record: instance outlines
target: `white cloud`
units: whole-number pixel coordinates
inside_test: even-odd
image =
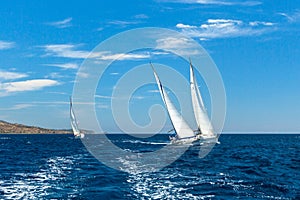
[[[127,54],[121,53],[111,54],[107,52],[104,52],[103,55],[100,56],[96,59],[103,60],[128,60],[145,59],[150,57],[150,55],[149,54],[141,53],[131,53]]]
[[[110,106],[108,105],[102,104],[98,104],[95,106],[99,109],[110,109]]]
[[[141,22],[137,21],[132,21],[118,20],[111,20],[113,21],[109,21],[108,24],[113,25],[122,26],[120,27],[125,27],[131,25],[139,24]]]
[[[224,19],[209,19],[206,21],[210,24],[220,24],[225,23],[223,24],[229,23],[233,23],[242,24],[242,21],[240,20]]]
[[[0,50],[10,49],[14,47],[15,45],[15,43],[13,42],[1,41],[0,39]]]
[[[110,26],[116,27],[123,28],[127,27],[131,25],[136,25],[142,23],[143,23],[144,20],[150,18],[147,15],[143,14],[139,14],[132,16],[131,19],[127,20],[128,19],[117,20],[113,20],[107,21],[105,27],[112,27]],[[101,31],[105,28],[104,27],[101,27],[97,28],[97,31]]]
[[[28,76],[27,74],[21,73],[12,72],[4,71],[0,70],[0,80],[12,80],[17,79],[24,78]]]
[[[139,15],[135,15],[134,18],[139,19],[148,19],[149,17],[147,15],[143,14],[137,14]]]
[[[198,28],[195,26],[187,25],[185,24],[180,23],[175,26],[178,28]]]
[[[90,58],[94,58],[98,60],[127,60],[142,59],[149,58],[149,55],[144,53],[127,53],[129,54],[121,53],[113,53],[108,51],[96,52],[91,52],[87,51],[77,50],[75,49],[80,45],[66,44],[50,44],[48,45],[42,46],[46,52],[46,56],[51,56],[68,58],[72,58],[83,59],[88,57]]]
[[[149,90],[146,92],[153,93],[159,93],[161,91],[154,89],[156,90]]]
[[[198,45],[193,42],[193,41],[189,39],[184,37],[180,38],[172,37],[167,37],[165,38],[159,39],[156,41],[157,45],[156,48],[165,50],[166,51],[175,51],[181,55],[196,55],[200,53],[198,49]]]
[[[146,98],[143,96],[131,96],[131,100],[132,99],[140,100]]]
[[[13,106],[8,108],[0,108],[0,110],[19,110],[31,107],[34,105],[32,104],[17,104]]]
[[[134,16],[133,15],[132,19],[128,20],[112,20],[107,22],[107,25],[111,26],[115,26],[122,27],[122,28],[127,27],[131,25],[134,25],[142,23],[143,21],[144,20],[150,18],[147,15],[143,14],[138,14]]]
[[[254,6],[262,4],[262,2],[258,1],[230,1],[212,0],[157,0],[160,2],[169,2],[174,3],[191,4],[197,4],[214,5],[220,5],[231,6],[235,5],[250,6]]]
[[[89,74],[84,72],[77,72],[77,76],[81,78],[88,78],[89,76]]]
[[[33,105],[38,104],[36,105],[41,104],[45,104],[52,105],[50,104],[55,105],[53,104],[60,105],[68,105],[71,103],[68,101],[44,101],[42,102],[38,101],[34,101],[36,102],[31,102]]]
[[[72,26],[71,22],[72,20],[72,18],[71,17],[64,19],[64,20],[52,22],[47,23],[48,25],[53,26],[57,28],[66,28]]]
[[[292,23],[299,22],[300,20],[300,10],[296,10],[295,12],[290,14],[284,13],[277,13],[280,15],[286,17],[289,22]]]
[[[91,52],[77,50],[75,49],[79,46],[78,45],[68,44],[51,44],[43,46],[42,46],[45,50],[47,54],[45,55],[50,56],[52,56],[70,58],[76,58],[83,59],[88,57],[90,53]]]
[[[190,46],[190,42],[188,38],[183,38],[185,37],[179,38],[172,37],[169,37],[165,38],[159,39],[155,42],[157,42],[157,48],[164,49],[168,49],[181,48],[183,46]]]
[[[71,95],[65,92],[59,92],[55,91],[57,92],[48,92],[49,94],[53,94],[66,95],[70,96]]]
[[[66,69],[77,69],[78,67],[79,66],[75,63],[66,63],[62,64],[43,64],[46,66],[52,66],[61,68]]]
[[[111,99],[112,97],[111,96],[99,95],[95,95],[95,98],[107,99]]]
[[[132,97],[126,96],[111,96],[99,95],[95,95],[95,98],[106,99],[131,99],[140,100],[146,98],[143,96],[130,96]]]
[[[10,93],[17,92],[32,91],[39,90],[45,87],[54,86],[59,84],[59,82],[54,80],[46,79],[36,79],[32,80],[20,81],[16,82],[0,83],[0,95],[6,95]]]
[[[257,26],[261,25],[268,26],[274,26],[275,24],[271,22],[267,22],[253,21],[254,22],[249,22],[249,25],[252,26]]]
[[[201,39],[222,38],[235,37],[248,36],[259,35],[264,33],[267,31],[272,30],[275,24],[270,22],[261,22],[257,21],[246,23],[240,20],[224,19],[208,19],[207,22],[197,27],[194,26],[181,24],[179,27],[177,23],[176,27],[181,29],[183,33],[188,35],[192,37],[197,37]]]
[[[50,74],[45,76],[46,80],[48,78],[55,79],[59,79],[64,78],[66,77],[56,72],[54,72],[50,73]]]
[[[169,55],[169,53],[168,52],[160,51],[159,51],[154,50],[149,53],[152,55]]]

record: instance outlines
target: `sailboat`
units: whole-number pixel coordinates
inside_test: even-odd
[[[172,124],[176,133],[175,137],[170,137],[171,143],[192,143],[198,140],[202,139],[207,141],[218,142],[218,137],[214,133],[212,125],[209,119],[198,87],[196,82],[192,63],[190,62],[190,85],[192,101],[194,115],[196,120],[197,125],[197,129],[193,130],[182,117],[173,104],[163,86],[151,62],[150,63],[163,101],[165,105]]]
[[[216,137],[211,122],[209,118],[205,107],[203,101],[200,91],[195,78],[193,66],[190,59],[190,85],[192,101],[193,108],[194,114],[198,128],[198,132],[200,133],[202,138],[207,140],[208,139],[215,139]]]
[[[80,130],[78,126],[78,124],[73,108],[72,104],[72,100],[70,96],[70,119],[71,125],[75,138],[84,138],[84,133],[81,131]]]

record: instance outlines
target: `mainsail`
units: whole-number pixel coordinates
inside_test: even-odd
[[[80,132],[79,127],[78,129],[78,125],[75,114],[74,113],[72,105],[72,101],[70,97],[70,120],[72,129],[75,136],[78,137],[81,135]]]
[[[190,60],[190,82],[191,92],[192,102],[194,113],[198,128],[200,130],[202,138],[210,138],[215,137],[212,125],[207,114],[206,109],[203,102],[195,77],[192,64]]]
[[[195,135],[193,131],[185,121],[171,101],[169,97],[161,83],[157,74],[151,62],[150,64],[152,68],[159,90],[164,103],[168,112],[170,119],[175,130],[177,134],[178,139],[180,139],[192,137]]]

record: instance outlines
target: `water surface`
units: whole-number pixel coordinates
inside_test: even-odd
[[[202,159],[198,158],[198,152],[191,148],[175,162],[160,171],[153,173],[147,173],[131,174],[109,168],[102,164],[89,153],[79,139],[74,139],[72,135],[34,135],[0,134],[0,199],[151,199],[275,199],[300,199],[300,135],[220,135],[221,144],[215,146],[208,156]],[[143,151],[152,151],[163,147],[168,141],[168,135],[160,135],[147,139],[134,138],[124,135],[113,135],[109,138],[120,147],[131,149],[139,149]]]

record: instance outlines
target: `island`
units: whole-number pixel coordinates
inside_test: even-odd
[[[73,133],[72,130],[68,129],[50,129],[33,126],[31,126],[15,123],[11,123],[1,120],[0,121],[0,134],[6,133],[6,134],[10,133],[27,134],[71,134]]]

